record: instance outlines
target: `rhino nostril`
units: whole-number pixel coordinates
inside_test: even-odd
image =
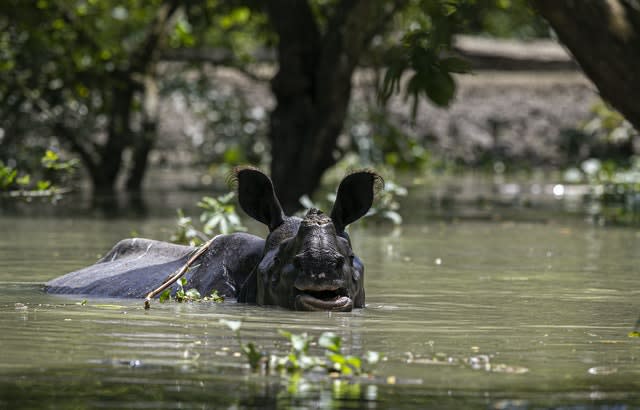
[[[301,270],[318,271],[325,270],[330,271],[339,270],[344,266],[345,258],[342,254],[334,252],[318,253],[316,254],[303,252],[296,255],[292,258],[294,267],[298,270],[303,271]]]

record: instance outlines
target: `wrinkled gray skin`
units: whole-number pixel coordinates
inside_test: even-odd
[[[253,235],[241,233],[219,236],[197,263],[186,275],[188,288],[195,288],[204,296],[215,290],[226,298],[237,297],[239,302],[279,306],[295,310],[347,311],[365,306],[364,265],[353,253],[345,227],[366,214],[372,204],[375,186],[383,181],[377,174],[367,171],[352,173],[341,182],[330,217],[315,209],[310,210],[304,218],[285,216],[277,199],[270,178],[254,168],[239,168],[235,173],[238,184],[238,196],[241,207],[252,217],[270,227],[266,240]],[[117,297],[144,297],[184,264],[196,248],[145,239],[124,239],[114,246],[111,251],[95,264],[52,280],[44,286],[47,293],[76,294]]]

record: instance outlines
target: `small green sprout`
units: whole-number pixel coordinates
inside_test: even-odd
[[[256,347],[254,343],[250,342],[246,344],[243,343],[240,334],[240,330],[242,323],[241,321],[233,321],[224,319],[220,319],[220,323],[225,325],[236,334],[237,339],[242,352],[246,356],[250,366],[253,371],[258,370],[261,363],[264,363],[266,359],[266,355],[260,352]]]

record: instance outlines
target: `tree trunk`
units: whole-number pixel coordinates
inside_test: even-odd
[[[155,138],[157,130],[157,122],[143,122],[140,134],[136,139],[132,148],[132,164],[127,176],[126,187],[127,191],[141,191],[142,185],[147,168],[149,154],[153,147],[155,142]]]
[[[133,142],[131,146],[132,152],[132,163],[127,176],[126,187],[128,191],[135,192],[141,191],[142,185],[147,168],[149,154],[155,144],[158,126],[158,111],[159,103],[158,88],[154,74],[149,74],[145,77],[142,101],[142,113],[141,130],[133,136]]]
[[[133,95],[133,87],[127,83],[113,88],[110,104],[111,104],[110,110],[109,121],[107,129],[107,141],[99,150],[98,158],[96,158],[96,165],[90,168],[95,194],[109,194],[115,192],[115,186],[122,163],[122,155],[129,142],[131,134],[130,125],[130,114],[132,109]]]
[[[156,111],[149,115],[147,96],[153,94],[153,111],[157,106],[157,88],[153,78],[156,55],[166,29],[181,3],[179,0],[164,0],[159,6],[144,38],[138,48],[131,53],[129,69],[115,72],[104,78],[105,81],[98,86],[109,109],[104,113],[108,116],[107,137],[105,145],[90,142],[76,135],[77,133],[65,128],[63,124],[58,124],[58,130],[72,144],[72,149],[78,152],[90,175],[92,181],[94,198],[98,200],[115,196],[117,180],[122,166],[124,149],[132,148],[132,166],[127,177],[126,186],[129,190],[140,191],[146,171],[148,156],[155,142],[157,123]],[[140,131],[137,135],[131,128],[131,117],[135,93],[140,92],[145,96],[143,117]],[[139,84],[137,78],[143,76],[145,80],[144,84]],[[85,33],[78,28],[80,34]]]
[[[277,193],[286,212],[291,212],[300,208],[299,199],[302,195],[312,193],[318,186],[323,172],[337,161],[335,153],[337,139],[342,129],[347,112],[351,91],[351,77],[361,55],[374,35],[380,31],[395,9],[386,9],[376,2],[343,0],[337,3],[326,24],[325,33],[321,34],[308,2],[295,0],[274,0],[267,2],[267,10],[272,24],[279,37],[278,54],[279,71],[270,83],[278,104],[271,114],[270,134],[272,155],[271,173]],[[398,0],[396,7],[405,2]]]
[[[640,129],[640,105],[637,100],[640,92],[640,11],[636,2],[629,0],[600,0],[578,1],[532,0],[533,4],[548,21],[557,34],[561,42],[566,45],[589,78],[595,83],[603,98],[623,114],[636,129]]]

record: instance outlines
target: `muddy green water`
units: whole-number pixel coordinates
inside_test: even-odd
[[[366,264],[367,308],[349,313],[309,313],[234,304],[156,304],[147,312],[139,300],[91,299],[83,306],[80,298],[43,295],[40,285],[49,279],[89,264],[134,229],[141,236],[166,239],[174,218],[118,219],[6,216],[0,219],[0,408],[366,408],[617,409],[640,408],[640,338],[627,337],[640,313],[640,231],[636,228],[602,228],[575,218],[542,218],[543,222],[461,220],[423,217],[396,230],[381,225],[356,226],[351,230],[355,248]],[[337,380],[312,374],[302,379],[251,374],[241,356],[234,335],[219,323],[220,318],[243,320],[243,338],[261,345],[265,351],[284,354],[288,349],[277,329],[317,336],[328,329],[342,335],[345,352],[357,355],[370,350],[382,352],[384,359],[376,368],[377,377],[367,380]]]

